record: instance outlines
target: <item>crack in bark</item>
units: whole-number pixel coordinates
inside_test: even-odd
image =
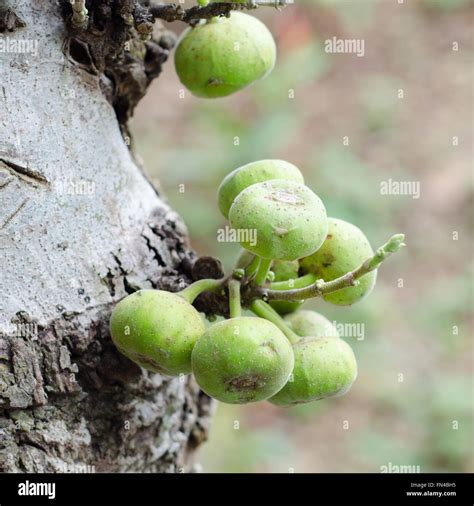
[[[104,279],[104,281],[108,288],[110,294],[112,298],[115,297],[116,290],[115,292],[114,276],[110,268],[108,271]]]
[[[37,171],[30,169],[30,168],[0,157],[0,167],[5,169],[12,175],[17,177],[23,181],[27,183],[36,187],[40,186],[50,188],[50,183],[47,178]]]
[[[158,250],[158,249],[151,244],[151,241],[146,235],[142,234],[142,236],[144,239],[146,243],[148,249],[154,254],[154,258],[157,262],[160,267],[164,267],[167,265],[166,264],[163,259]]]
[[[131,294],[139,290],[139,287],[130,284],[127,278],[127,274],[128,274],[123,267],[121,262],[118,256],[113,253],[112,254],[112,255],[119,268],[119,272],[121,273],[125,291],[127,294]]]
[[[8,216],[2,225],[1,224],[0,230],[4,229],[21,211],[29,200],[28,198],[25,198],[21,204]]]

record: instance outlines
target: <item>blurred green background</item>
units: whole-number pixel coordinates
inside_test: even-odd
[[[277,40],[280,56],[272,75],[230,98],[208,101],[180,94],[181,86],[170,61],[134,114],[133,129],[137,151],[143,157],[149,177],[164,191],[171,205],[182,215],[188,227],[194,248],[201,254],[218,255],[229,268],[240,249],[234,244],[217,243],[217,230],[227,224],[216,208],[216,189],[223,176],[240,165],[262,158],[283,158],[301,167],[308,185],[324,200],[329,215],[346,219],[363,229],[375,248],[396,232],[406,232],[408,247],[382,267],[376,288],[369,298],[350,308],[339,308],[319,301],[308,304],[338,323],[364,323],[364,340],[348,337],[359,362],[359,377],[347,396],[283,410],[267,403],[241,406],[219,404],[210,437],[198,456],[207,472],[380,472],[381,466],[412,465],[423,471],[473,471],[472,286],[471,200],[472,196],[472,26],[474,6],[471,0],[356,0],[298,0],[282,12],[262,7],[255,14],[266,22]],[[420,182],[421,197],[381,195],[380,183],[389,180]],[[365,55],[325,53],[325,39],[364,39]],[[178,32],[184,27],[173,24],[170,28]]]

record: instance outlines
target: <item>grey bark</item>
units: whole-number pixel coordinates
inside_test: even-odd
[[[138,288],[163,288],[175,291],[190,281],[195,256],[187,243],[185,225],[143,176],[128,146],[126,122],[151,80],[158,75],[172,42],[168,34],[156,30],[152,39],[145,41],[142,33],[150,31],[151,22],[136,1],[95,1],[87,29],[76,31],[69,24],[70,7],[66,1],[15,0],[0,6],[0,39],[9,40],[10,50],[0,54],[0,470],[10,472],[130,471],[169,472],[193,469],[193,451],[206,437],[213,405],[207,396],[201,393],[191,377],[170,379],[143,370],[120,355],[109,340],[108,319],[115,302]],[[38,49],[20,53],[12,51],[12,40],[31,41]]]

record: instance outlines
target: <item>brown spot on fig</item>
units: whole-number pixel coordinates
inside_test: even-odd
[[[265,381],[263,377],[259,375],[253,374],[247,374],[225,381],[226,386],[228,391],[236,392],[253,390],[261,388],[265,385]]]

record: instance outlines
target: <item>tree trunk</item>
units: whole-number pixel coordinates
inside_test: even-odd
[[[163,288],[174,291],[189,282],[195,256],[187,244],[185,227],[179,217],[142,175],[128,145],[126,122],[151,80],[157,76],[173,42],[169,35],[156,28],[152,40],[144,40],[153,23],[135,0],[105,0],[89,2],[88,27],[71,27],[71,5],[64,1],[17,0],[0,7],[0,40],[4,41],[0,57],[0,239],[1,261],[0,312],[0,470],[12,472],[130,471],[171,472],[193,470],[192,452],[205,439],[213,405],[190,378],[167,378],[143,370],[120,355],[110,341],[107,322],[115,302],[139,288]]]

